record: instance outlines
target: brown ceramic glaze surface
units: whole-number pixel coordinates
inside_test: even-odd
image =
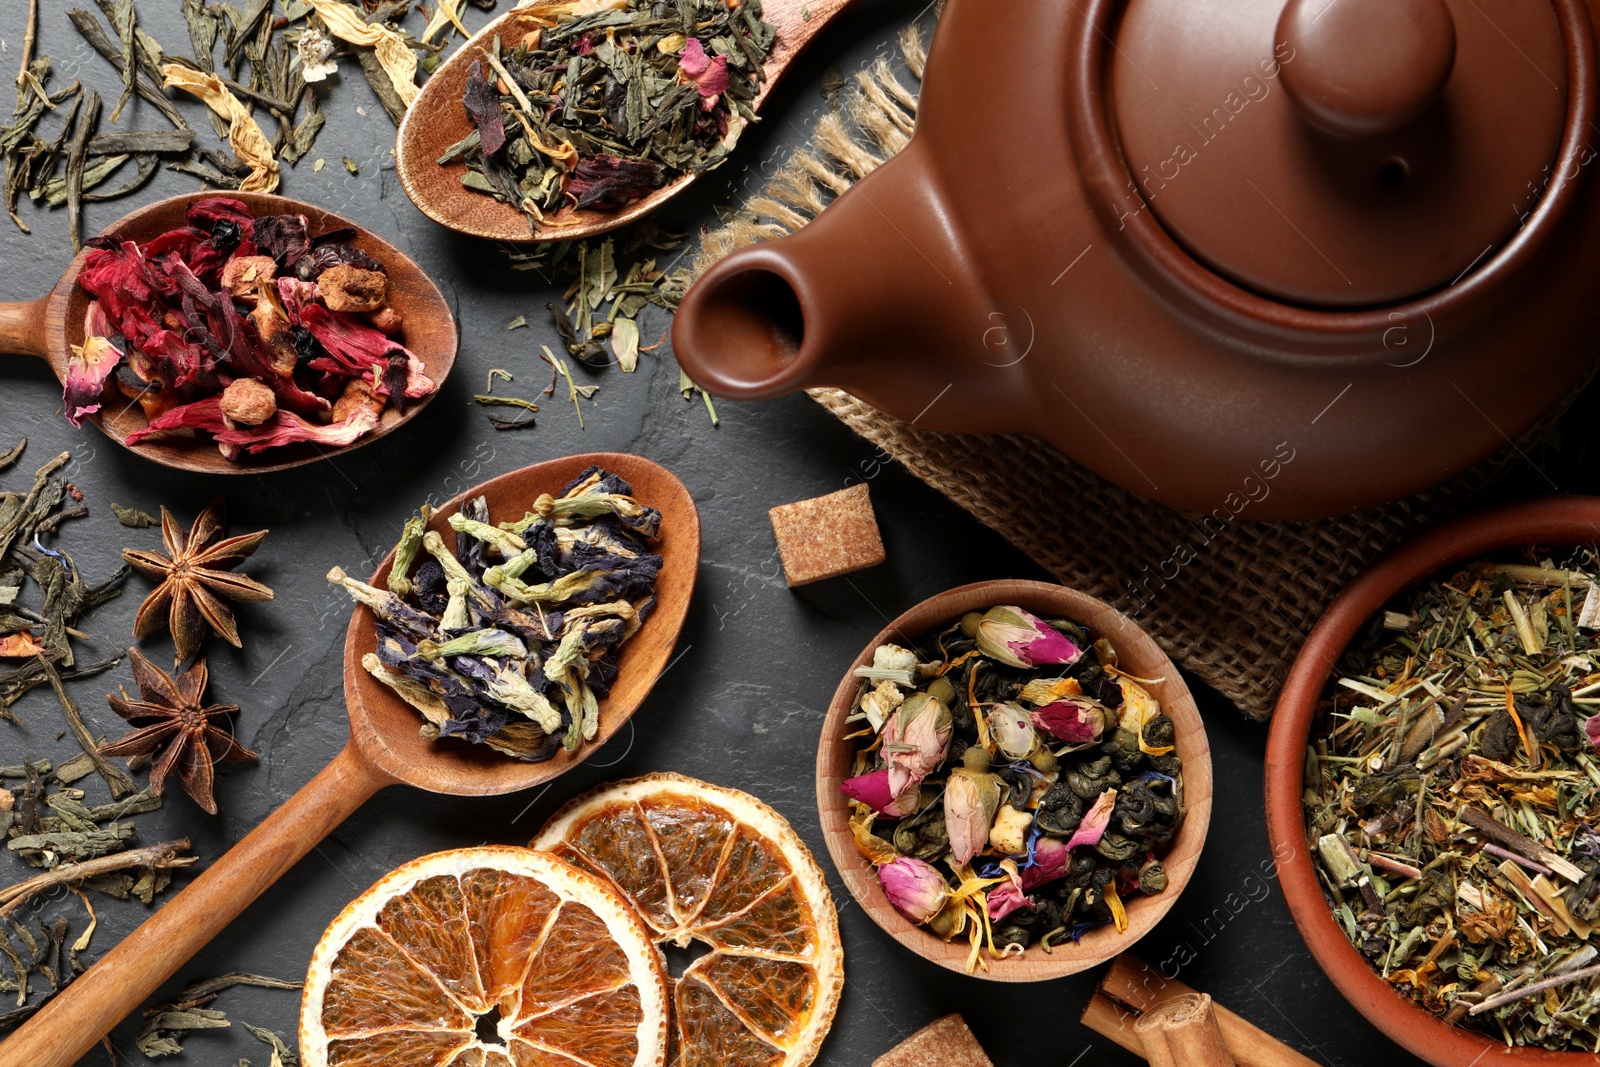
[[[1582,0],[1448,0],[1459,47],[1444,97],[1411,125],[1316,156],[1330,136],[1303,119],[1272,70],[1281,0],[1179,6],[1184,34],[1153,26],[1135,41],[1140,10],[1171,11],[1170,0],[1091,0],[1057,7],[950,0],[932,48],[913,143],[792,237],[730,255],[691,289],[673,328],[676,351],[691,376],[717,394],[753,400],[812,386],[837,386],[922,428],[967,432],[1032,432],[1129,490],[1193,512],[1264,519],[1326,516],[1391,501],[1440,482],[1504,447],[1571,389],[1593,365],[1592,290],[1600,272],[1600,209],[1590,148],[1600,74],[1589,12]],[[1305,271],[1328,266],[1247,182],[1294,169],[1307,196],[1354,168],[1375,181],[1387,159],[1374,146],[1443,137],[1445,156],[1489,144],[1484,187],[1500,191],[1481,217],[1444,218],[1421,192],[1474,176],[1421,167],[1415,196],[1402,182],[1396,198],[1421,212],[1393,228],[1378,192],[1343,208],[1378,231],[1337,235],[1366,251],[1337,267],[1371,291],[1406,289],[1400,302],[1346,309],[1290,302],[1238,284],[1191,255],[1161,220],[1210,165],[1260,138],[1263,150],[1234,158],[1234,185],[1195,197],[1213,214],[1239,220],[1234,245],[1264,257],[1293,256]],[[1250,76],[1271,93],[1230,116],[1226,130],[1148,202],[1139,197],[1118,116],[1139,75],[1116,74],[1119,55],[1169,42],[1171,61],[1144,71],[1164,93],[1178,94],[1187,72],[1205,71],[1217,99],[1172,99],[1200,120]],[[1487,88],[1466,80],[1479,55],[1504,59]],[[1528,107],[1513,118],[1492,98],[1503,81]],[[1490,108],[1484,115],[1456,115],[1457,84],[1466,99]],[[1394,281],[1401,268],[1438,286],[1420,291]],[[1521,159],[1514,181],[1495,173],[1501,159]],[[1464,253],[1451,242],[1469,233],[1484,239]],[[984,92],[974,92],[970,70],[989,71]],[[1240,41],[1234,21],[1250,16],[1249,36]],[[1237,193],[1256,197],[1260,210],[1245,211]]]
[[[496,37],[509,50],[536,24],[533,11],[512,10],[479,30],[431,75],[401,124],[396,147],[396,168],[403,188],[416,206],[434,220],[450,228],[474,236],[514,243],[579,239],[606,232],[645,217],[689,185],[697,175],[685,174],[622,209],[609,211],[567,209],[550,216],[534,231],[527,215],[518,208],[460,186],[466,168],[464,163],[438,164],[448,148],[470,134],[473,128],[461,102],[473,60],[480,60]],[[762,16],[778,30],[764,68],[765,80],[753,102],[757,111],[794,57],[851,0],[764,0]]]
[[[1022,956],[989,961],[989,971],[978,970],[977,977],[1014,982],[1042,981],[1087,970],[1128,949],[1166,914],[1193,874],[1207,833],[1213,793],[1209,746],[1199,712],[1176,667],[1136,623],[1101,601],[1069,588],[1034,581],[996,580],[959,587],[925,600],[894,620],[867,645],[845,673],[826,715],[817,756],[817,797],[827,849],[846,886],[870,917],[902,945],[947,969],[965,973],[970,947],[964,936],[948,943],[906,919],[887,900],[872,864],[857,850],[849,825],[850,807],[839,785],[850,774],[858,741],[844,738],[852,730],[844,724],[859,685],[853,670],[870,662],[875,648],[886,642],[909,644],[973,611],[1011,603],[1045,617],[1066,617],[1113,641],[1122,667],[1134,676],[1160,680],[1148,687],[1174,724],[1176,752],[1183,761],[1186,816],[1162,859],[1170,883],[1163,893],[1127,901],[1128,929],[1120,934],[1109,925],[1087,933],[1079,942],[1060,945],[1048,954],[1035,945]]]
[[[192,193],[163,199],[130,213],[107,228],[104,234],[142,242],[185,225],[185,209],[193,201],[221,195],[243,201],[255,215],[295,213],[307,216],[312,235],[350,226],[357,230],[355,245],[386,265],[391,305],[405,319],[400,341],[422,361],[427,376],[442,387],[457,355],[458,331],[448,302],[424,270],[398,249],[350,221],[309,204],[269,194],[229,192]],[[308,444],[288,446],[236,461],[227,460],[211,440],[183,433],[159,434],[134,446],[125,445],[127,435],[148,425],[141,408],[109,388],[102,411],[86,418],[113,440],[139,456],[176,469],[217,474],[254,474],[291,468],[346,453],[393,432],[416,416],[437,394],[409,402],[403,415],[390,406],[383,412],[378,428],[350,445],[331,449]],[[64,379],[71,357],[71,346],[83,344],[83,320],[89,297],[76,284],[85,259],[80,252],[50,294],[30,303],[0,303],[0,352],[46,358],[58,378]]]
[[[1353,138],[1391,132],[1418,118],[1441,97],[1453,71],[1457,46],[1454,18],[1447,0],[1290,0],[1279,15],[1274,42],[1286,45],[1285,55],[1293,55],[1293,62],[1282,65],[1282,80],[1303,117],[1329,132]]]
[[[683,484],[665,468],[639,456],[598,452],[550,461],[503,475],[470,490],[437,509],[429,528],[448,533],[447,519],[468,496],[487,495],[492,522],[522,517],[541,493],[557,491],[594,463],[629,480],[638,499],[662,511],[661,566],[655,611],[622,650],[616,684],[601,702],[598,738],[544,763],[528,764],[462,742],[431,742],[420,737],[421,716],[360,666],[361,657],[375,647],[375,622],[366,608],[356,607],[345,639],[344,674],[351,740],[333,762],[111,951],[0,1046],[0,1067],[68,1067],[378,789],[398,782],[436,793],[491,796],[526,789],[558,776],[588,758],[634,714],[664,669],[684,622],[698,568],[701,532],[695,504]],[[391,559],[386,557],[373,580],[385,579]]]
[[[1351,944],[1334,919],[1310,859],[1302,802],[1305,749],[1312,730],[1318,725],[1317,704],[1334,665],[1352,639],[1389,600],[1409,586],[1455,565],[1499,550],[1532,545],[1562,546],[1594,543],[1600,536],[1600,497],[1552,498],[1489,511],[1441,526],[1410,541],[1374,565],[1336,599],[1313,630],[1291,669],[1273,718],[1264,768],[1267,828],[1286,902],[1314,958],[1346,998],[1384,1033],[1413,1054],[1439,1067],[1594,1064],[1594,1055],[1529,1049],[1508,1050],[1502,1042],[1445,1023],[1393,991]]]

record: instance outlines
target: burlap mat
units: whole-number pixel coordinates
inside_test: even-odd
[[[1176,662],[1230,699],[1251,718],[1268,718],[1291,661],[1319,615],[1339,590],[1375,557],[1410,533],[1467,507],[1517,464],[1516,446],[1440,488],[1382,509],[1331,519],[1300,523],[1235,521],[1221,529],[1124,491],[1074,463],[1041,440],[1023,436],[959,436],[913,427],[837,390],[813,390],[811,396],[841,421],[1006,538],[1064,583],[1103,599],[1136,618]],[[737,248],[786,235],[807,223],[839,194],[906,144],[912,129],[926,50],[914,26],[900,35],[901,66],[883,57],[856,78],[840,109],[819,120],[811,148],[796,153],[748,203],[741,218],[705,236],[695,273]],[[1072,523],[1061,522],[1054,503],[1070,502]]]

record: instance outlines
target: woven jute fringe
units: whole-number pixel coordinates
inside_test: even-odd
[[[1333,519],[1294,523],[1188,516],[1128,493],[1074,463],[1043,441],[1028,436],[961,436],[914,428],[838,390],[818,389],[810,395],[845,424],[1006,538],[1064,583],[1105,600],[1137,619],[1174,660],[1257,719],[1268,718],[1294,655],[1320,614],[1342,587],[1382,552],[1409,534],[1467,507],[1516,465],[1520,453],[1515,446],[1440,488],[1387,507]],[[818,120],[811,146],[795,153],[747,203],[743,216],[705,237],[694,267],[697,274],[737,248],[786,236],[817,216],[827,204],[906,145],[912,132],[926,52],[920,31],[910,26],[898,38],[903,70],[883,56],[857,75],[841,109]]]

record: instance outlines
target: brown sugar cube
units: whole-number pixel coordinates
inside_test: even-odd
[[[951,1014],[932,1023],[874,1061],[872,1067],[993,1067],[993,1063],[979,1044],[960,1014]]]
[[[886,556],[870,499],[867,485],[863,483],[828,495],[772,508],[769,513],[788,585],[794,587],[853,572],[882,563]]]

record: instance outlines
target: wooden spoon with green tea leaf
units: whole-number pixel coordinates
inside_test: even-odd
[[[538,5],[515,9],[487,24],[459,47],[429,78],[403,120],[397,137],[396,166],[403,189],[422,212],[446,227],[474,236],[512,243],[573,240],[599,235],[645,217],[689,186],[698,174],[685,172],[640,198],[614,210],[562,208],[535,226],[526,212],[491,195],[462,187],[468,168],[460,159],[441,165],[439,159],[475,129],[463,103],[471,66],[491,51],[492,42],[498,38],[503,53],[518,44],[530,30],[542,25]],[[750,106],[758,110],[796,56],[851,0],[762,0],[762,16],[777,32],[761,70],[763,79]]]
[[[105,234],[141,243],[186,225],[186,208],[195,201],[220,196],[244,202],[254,216],[304,214],[314,235],[349,227],[357,232],[351,242],[384,265],[387,274],[390,306],[404,319],[403,343],[419,358],[428,377],[441,385],[455,363],[459,333],[448,301],[422,268],[398,249],[350,221],[306,203],[263,193],[214,192],[187,194],[160,200],[126,215],[106,229]],[[337,456],[389,434],[414,418],[438,392],[410,402],[403,413],[388,405],[375,429],[348,445],[336,448],[302,444],[290,445],[235,462],[225,458],[211,439],[166,432],[129,446],[127,436],[148,426],[143,409],[108,385],[100,410],[86,418],[113,440],[138,455],[171,468],[213,474],[254,474],[291,468]],[[34,302],[0,303],[0,352],[44,358],[64,383],[73,359],[72,348],[84,343],[84,318],[90,297],[77,282],[84,266],[84,253],[77,255],[50,293]]]
[[[602,453],[561,458],[510,472],[473,488],[434,511],[428,529],[453,538],[448,520],[466,499],[486,496],[492,522],[520,519],[543,493],[556,493],[594,464],[630,482],[635,499],[662,512],[659,542],[651,547],[663,558],[655,586],[656,606],[637,632],[622,646],[615,682],[599,704],[597,736],[542,763],[523,762],[459,740],[430,741],[421,736],[422,717],[394,691],[362,667],[363,657],[377,648],[377,621],[367,606],[356,607],[347,630],[344,653],[344,694],[350,726],[349,741],[331,763],[121,942],[103,956],[0,1045],[0,1067],[70,1067],[379,789],[400,783],[443,795],[488,796],[530,789],[576,767],[608,741],[635,713],[667,666],[686,617],[699,565],[700,529],[696,505],[683,483],[666,468],[637,455]],[[372,584],[386,585],[393,552],[379,565]]]

